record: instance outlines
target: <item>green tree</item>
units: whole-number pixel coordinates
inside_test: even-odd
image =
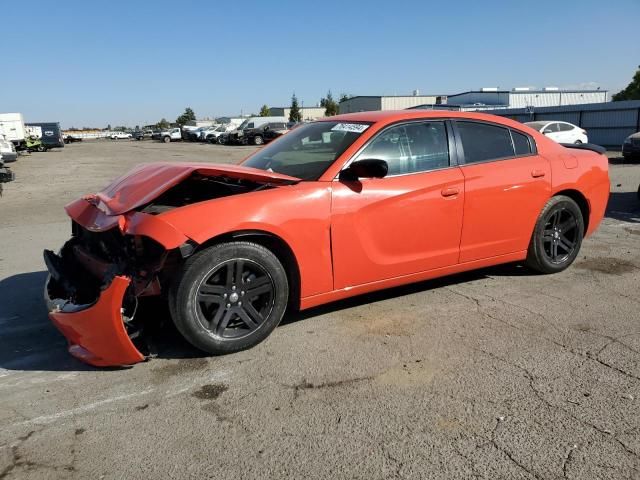
[[[639,66],[632,80],[626,88],[617,93],[612,96],[612,101],[633,100],[640,100],[640,66]]]
[[[163,118],[156,124],[156,128],[161,129],[165,129],[169,128],[169,122],[164,118]]]
[[[176,122],[179,126],[183,126],[186,124],[190,121],[192,121],[196,120],[196,116],[193,110],[190,107],[186,107],[184,113],[177,117]]]
[[[326,97],[321,99],[320,105],[325,108],[325,116],[333,116],[338,114],[339,110],[339,106],[337,102],[333,98],[331,91],[329,90]]]
[[[270,110],[269,108],[266,104],[262,106],[260,111],[259,116],[264,117],[270,116]]]
[[[289,117],[289,121],[292,122],[298,122],[302,121],[302,114],[300,110],[297,97],[294,92],[292,97],[291,102]]]
[[[351,98],[353,96],[345,93],[341,93],[339,97],[339,103],[341,103]]]

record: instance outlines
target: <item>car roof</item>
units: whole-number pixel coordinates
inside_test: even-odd
[[[382,123],[387,124],[405,120],[424,119],[436,118],[440,119],[444,118],[477,120],[498,123],[515,128],[523,129],[524,124],[501,116],[475,112],[464,112],[441,110],[425,110],[411,109],[413,110],[381,111],[369,111],[344,114],[320,119],[317,121],[342,121]]]

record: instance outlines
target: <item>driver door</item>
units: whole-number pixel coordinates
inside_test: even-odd
[[[458,262],[464,202],[464,178],[458,166],[451,161],[449,135],[450,129],[445,121],[419,121],[389,127],[380,133],[355,157],[354,161],[366,159],[383,159],[389,164],[389,173],[385,178],[353,181],[334,180],[332,191],[332,220],[331,233],[334,274],[334,289],[341,289],[453,265]]]

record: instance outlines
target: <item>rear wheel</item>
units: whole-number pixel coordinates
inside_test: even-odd
[[[185,338],[196,347],[211,354],[230,353],[249,348],[261,342],[275,329],[284,315],[288,301],[289,289],[286,273],[278,258],[269,250],[259,245],[247,242],[230,242],[208,248],[190,258],[185,264],[179,277],[171,290],[170,304],[175,325]]]
[[[580,209],[574,200],[568,197],[560,195],[550,199],[542,210],[535,227],[530,243],[526,262],[529,267],[541,273],[554,273],[562,271],[572,264],[579,252],[584,234],[584,220]]]

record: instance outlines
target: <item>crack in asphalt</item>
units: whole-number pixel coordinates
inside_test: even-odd
[[[68,472],[75,472],[75,465],[73,464],[59,466],[36,462],[24,459],[20,452],[21,447],[31,438],[35,435],[44,431],[48,427],[43,427],[35,430],[31,430],[26,434],[17,438],[17,441],[12,444],[10,448],[11,454],[11,458],[10,462],[0,473],[0,480],[5,480],[19,468],[29,471],[44,469],[52,470],[56,472],[61,469],[62,469]]]

